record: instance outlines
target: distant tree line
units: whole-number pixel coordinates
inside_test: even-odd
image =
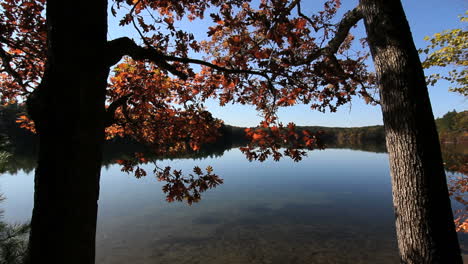
[[[375,126],[353,127],[335,127],[313,126],[297,126],[298,130],[308,130],[313,132],[322,131],[321,139],[326,145],[331,147],[344,145],[348,146],[368,144],[381,145],[385,145],[385,139],[384,128],[380,125]],[[435,120],[437,125],[439,136],[442,143],[468,143],[468,111],[459,112],[458,113],[454,110],[447,113],[442,117]],[[241,143],[245,143],[248,141],[245,137],[245,127],[239,127],[227,125],[223,127],[223,135],[228,138],[230,138],[232,142]]]
[[[313,132],[322,131],[321,138],[320,138],[327,147],[354,147],[360,149],[365,145],[369,146],[369,151],[380,152],[385,151],[385,136],[383,126],[378,125],[374,126],[352,127],[298,126],[297,130],[308,130]],[[26,151],[26,155],[36,152],[36,136],[25,129],[19,127],[16,121],[19,116],[26,114],[25,106],[17,104],[10,104],[5,106],[0,106],[0,131],[7,140],[11,142],[10,146],[14,146],[15,155],[22,155],[21,151]],[[440,137],[442,143],[468,143],[468,111],[458,112],[454,110],[447,113],[442,117],[435,119]],[[205,145],[204,149],[211,153],[214,150],[227,149],[246,145],[248,142],[245,131],[246,127],[241,127],[228,125],[224,125],[220,129],[221,136],[217,142]],[[145,152],[145,147],[140,145],[130,138],[120,138],[116,137],[106,143],[104,150],[110,155],[128,150],[135,151]],[[188,157],[193,157],[194,153],[187,153]]]
[[[468,143],[468,111],[457,112],[454,110],[445,114],[443,117],[436,119],[436,124],[438,129],[440,141],[443,143]]]

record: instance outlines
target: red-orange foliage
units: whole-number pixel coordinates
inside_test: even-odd
[[[0,100],[1,104],[16,102],[19,96],[26,96],[34,90],[39,85],[44,69],[44,64],[46,40],[46,36],[45,19],[43,15],[45,0],[31,0],[15,1],[11,0],[9,1],[0,1],[0,56],[1,60],[0,77],[0,91],[1,95]]]
[[[295,149],[302,146],[313,148],[317,140],[312,134],[300,135],[290,129],[280,129],[275,116],[277,107],[318,99],[320,103],[312,106],[322,109],[327,106],[334,109],[332,101],[336,99],[336,106],[346,102],[354,91],[353,84],[334,77],[327,63],[322,62],[312,67],[300,65],[290,68],[297,55],[302,56],[317,49],[304,18],[288,18],[289,12],[283,1],[262,1],[259,10],[250,9],[249,1],[187,0],[180,1],[116,0],[111,5],[111,15],[120,16],[120,26],[132,25],[141,37],[142,47],[127,37],[109,41],[109,66],[116,65],[109,79],[107,94],[108,105],[107,138],[129,135],[150,146],[156,154],[165,154],[199,150],[204,143],[215,141],[222,122],[213,118],[203,107],[203,102],[209,98],[218,98],[221,105],[231,102],[255,105],[266,117],[262,125],[272,133],[255,133],[252,143],[245,151],[251,158],[255,158],[253,148],[259,147],[259,159],[264,160],[271,152],[276,160],[281,156],[278,143],[291,140],[285,153],[298,161],[304,152]],[[1,4],[0,31],[1,85],[2,103],[25,99],[29,96],[34,96],[34,90],[39,86],[44,69],[46,49],[46,31],[44,15],[45,0],[2,0]],[[199,192],[182,191],[179,184],[167,185],[168,200],[180,200],[179,194],[190,195],[185,198],[192,202],[198,200],[198,193],[221,182],[209,169],[206,174],[195,173],[206,185],[192,177],[187,190],[196,188],[191,183],[197,183]],[[208,30],[212,40],[199,42],[191,33],[178,28],[177,21],[203,19],[208,7],[215,25]],[[143,161],[137,155],[133,160],[121,161],[124,170],[134,172],[137,177],[145,176],[146,172],[136,165]],[[189,51],[210,53],[214,57],[201,60],[188,58]],[[320,23],[335,13],[335,7],[327,8],[315,20]],[[365,68],[350,60],[345,63],[351,75]],[[33,129],[32,122],[24,115],[17,120],[24,127]],[[155,171],[160,179],[170,180],[167,168]],[[277,20],[271,29],[266,28],[271,15]],[[307,73],[320,72],[317,78],[305,78]],[[202,65],[198,73],[192,68],[193,64]],[[175,180],[181,177],[177,170],[172,172]],[[258,28],[253,33],[246,30],[251,28]],[[172,186],[179,191],[171,191]],[[312,88],[309,82],[316,83]]]
[[[112,16],[120,16],[120,26],[132,25],[140,36],[141,47],[128,37],[109,41],[110,56],[109,66],[115,65],[109,80],[107,95],[108,105],[107,138],[129,135],[150,146],[158,154],[198,151],[202,145],[215,140],[221,123],[203,108],[203,101],[216,97],[220,104],[237,103],[254,105],[265,117],[259,128],[247,131],[252,143],[242,150],[249,159],[264,160],[270,156],[277,160],[287,155],[298,161],[306,153],[299,149],[320,147],[317,135],[306,131],[297,132],[293,123],[285,127],[276,119],[277,108],[306,103],[313,109],[336,111],[337,107],[350,101],[353,95],[361,95],[367,102],[378,103],[367,91],[374,86],[375,76],[367,71],[364,62],[369,54],[350,50],[354,38],[348,31],[363,17],[355,10],[348,12],[338,24],[335,20],[336,11],[340,6],[340,0],[324,0],[323,11],[307,16],[301,12],[301,1],[263,0],[256,4],[249,0],[164,0],[160,1],[140,0],[114,0],[110,8]],[[46,31],[44,15],[45,0],[1,0],[0,21],[0,82],[1,104],[7,103],[28,97],[39,85],[44,70],[46,49]],[[199,200],[199,193],[222,182],[209,167],[205,174],[196,166],[194,175],[184,178],[179,171],[168,168],[155,170],[157,178],[169,182],[164,188],[169,201],[187,199],[190,203]],[[191,33],[179,28],[179,21],[204,19],[207,12],[213,23],[207,30],[210,39],[198,41]],[[138,178],[147,174],[137,164],[149,162],[138,154],[132,160],[120,161],[125,171],[133,171]],[[190,52],[204,52],[205,60],[189,59]],[[25,115],[18,118],[22,126],[32,128],[31,121]],[[196,72],[194,64],[202,66]],[[288,147],[281,153],[281,147]],[[465,187],[466,183],[456,185]]]
[[[468,190],[468,173],[465,171],[460,171],[460,174],[449,177],[448,182],[449,189],[449,193],[452,197],[454,199],[461,204],[462,204],[463,208],[455,211],[454,215],[456,228],[458,232],[468,233],[468,196],[467,198]]]
[[[114,68],[114,75],[110,79],[108,94],[108,100],[114,102],[123,97],[128,96],[127,102],[114,113],[114,124],[107,129],[109,138],[113,134],[130,135],[142,142],[149,144],[157,155],[184,152],[191,150],[199,150],[204,143],[216,141],[222,121],[213,118],[197,100],[192,90],[185,87],[183,82],[169,76],[153,65],[143,62],[137,62],[130,59],[126,59]]]

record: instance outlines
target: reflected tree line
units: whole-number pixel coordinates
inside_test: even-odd
[[[222,135],[217,142],[205,145],[199,151],[189,151],[175,155],[155,156],[149,148],[137,142],[130,138],[115,138],[106,142],[104,146],[103,165],[108,166],[116,164],[118,160],[123,160],[132,158],[135,153],[144,153],[147,158],[151,160],[194,159],[200,159],[220,157],[227,151],[245,146],[248,142],[243,131],[245,128],[229,126],[224,126]],[[386,153],[385,141],[383,131],[383,127],[379,126],[371,127],[349,128],[298,127],[299,129],[318,130],[324,131],[321,140],[324,142],[325,148],[332,148],[347,149],[379,153]],[[0,147],[0,160],[8,160],[8,162],[2,162],[4,167],[0,167],[3,171],[13,174],[21,170],[28,172],[35,170],[37,148],[36,137],[26,132],[22,135],[8,138],[3,135],[3,143]],[[459,173],[468,174],[468,150],[465,144],[442,144],[442,149],[446,170],[452,173]]]
[[[216,142],[205,145],[198,151],[190,151],[170,156],[155,156],[147,146],[142,145],[130,138],[115,138],[105,143],[103,157],[103,166],[109,166],[115,164],[119,161],[132,159],[136,153],[144,153],[146,159],[153,161],[172,159],[200,159],[220,157],[227,151],[247,145],[248,141],[245,135],[245,128],[226,125],[221,128],[221,137]],[[14,174],[20,171],[31,172],[35,169],[37,153],[37,137],[26,130],[18,127],[15,121],[17,116],[25,110],[16,105],[10,105],[0,108],[0,127],[3,134],[0,134],[0,173],[7,173]],[[468,202],[465,198],[468,184],[468,149],[460,133],[456,133],[455,129],[460,130],[460,122],[466,122],[466,112],[461,113],[449,113],[438,121],[443,127],[442,131],[444,138],[442,148],[446,171],[451,173],[448,180],[451,194],[454,199],[463,205],[464,209],[455,212],[456,220],[462,223],[467,216],[467,210]],[[305,129],[313,132],[322,131],[321,140],[327,148],[338,148],[380,153],[386,153],[384,130],[382,126],[375,126],[351,128],[341,128],[309,126],[305,127],[298,127],[299,130]],[[0,210],[0,263],[20,263],[26,249],[26,242],[29,224],[15,225],[9,225],[1,220],[2,215]],[[447,140],[448,134],[456,136],[456,140]],[[462,228],[458,231],[468,231],[461,225],[456,225]],[[0,193],[0,202],[5,199]],[[454,141],[458,144],[449,144]]]
[[[0,264],[19,264],[23,263],[24,257],[27,250],[27,240],[30,227],[29,223],[19,224],[10,224],[3,221],[3,215],[4,211],[0,208]],[[10,167],[9,162],[12,158],[12,154],[6,150],[8,147],[9,143],[4,135],[0,135],[0,174],[6,172],[9,167]],[[0,193],[0,203],[6,199],[3,194]]]
[[[242,147],[248,144],[244,127],[225,125],[220,130],[221,137],[216,142],[205,145],[198,151],[190,151],[171,156],[155,157],[150,149],[130,138],[115,138],[105,143],[104,147],[103,166],[115,164],[117,160],[131,159],[135,153],[143,153],[151,160],[172,159],[201,159],[222,156],[226,150]],[[17,104],[10,104],[6,106],[0,106],[0,139],[3,143],[0,146],[0,161],[8,159],[8,162],[3,162],[3,170],[13,174],[21,170],[28,172],[34,171],[37,151],[37,137],[29,131],[19,127],[16,121],[18,116],[26,114],[25,107]],[[340,127],[298,126],[297,130],[307,130],[313,132],[322,131],[321,140],[327,148],[342,148],[379,153],[386,153],[384,126],[375,126],[344,128]],[[446,142],[442,146],[446,170],[453,173],[457,172],[467,174],[467,160],[468,154],[465,147],[468,142],[464,137],[465,131],[468,126],[468,111],[461,112],[451,111],[436,120],[442,141]]]
[[[243,147],[248,144],[244,127],[226,125],[221,128],[220,134],[222,135],[217,142],[206,145],[197,151],[191,151],[171,156],[157,157],[151,154],[151,150],[147,147],[138,143],[130,138],[115,138],[105,143],[104,150],[103,165],[107,166],[114,164],[117,160],[130,159],[136,153],[144,153],[151,159],[201,159],[222,156],[224,152],[233,148]],[[19,169],[29,173],[35,168],[37,149],[37,137],[26,130],[19,127],[16,121],[18,116],[26,114],[26,107],[16,104],[10,104],[6,106],[0,106],[0,129],[3,143],[0,147],[4,154],[0,159],[6,159],[6,153],[11,156],[4,165],[7,172],[16,173]],[[321,138],[326,148],[342,148],[379,153],[386,153],[384,126],[375,126],[344,128],[340,127],[298,126],[297,130],[308,130],[312,132],[322,131]],[[463,146],[467,143],[464,136],[468,120],[468,111],[461,112],[451,111],[436,120],[442,141],[449,144],[442,144],[446,169],[450,172],[457,172],[466,173],[467,154]]]
[[[440,141],[443,143],[454,143],[452,144],[468,143],[468,135],[467,131],[468,125],[468,111],[458,112],[454,110],[448,112],[443,116],[435,120],[439,134]]]

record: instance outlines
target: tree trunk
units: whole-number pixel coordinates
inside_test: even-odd
[[[34,205],[31,228],[28,263],[88,264],[95,261],[95,240],[100,169],[101,165],[101,147],[104,137],[104,113],[105,94],[108,72],[104,59],[107,29],[107,0],[72,1],[68,0],[48,0],[46,12],[48,32],[48,50],[46,70],[41,84],[33,96],[28,101],[28,106],[39,133],[39,157],[35,177]]]
[[[387,146],[389,154],[394,208],[396,219],[396,227],[401,263],[430,263],[462,263],[447,186],[440,146],[423,71],[400,0],[360,0],[368,39],[378,78]]]

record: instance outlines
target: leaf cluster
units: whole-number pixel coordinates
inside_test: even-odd
[[[440,67],[450,67],[446,74],[436,73],[427,76],[427,84],[434,85],[440,80],[446,80],[452,84],[448,91],[456,92],[464,96],[468,96],[468,72],[467,68],[468,64],[468,31],[462,27],[457,29],[447,30],[435,34],[431,37],[427,36],[425,40],[431,43],[424,49],[420,49],[419,52],[428,55],[422,63],[423,68]],[[468,10],[464,16],[460,16],[460,22],[464,23],[468,22]]]
[[[45,4],[45,0],[1,0],[0,4],[0,94],[1,92],[0,104],[13,103],[17,101],[20,96],[24,97],[30,94],[39,85],[44,70],[46,50],[46,28],[44,14]]]
[[[216,140],[222,121],[214,118],[204,107],[205,100],[214,99],[221,105],[236,103],[253,105],[263,117],[261,129],[249,132],[252,143],[246,151],[248,158],[262,160],[272,155],[275,160],[285,155],[299,161],[304,153],[298,150],[300,145],[312,148],[318,147],[317,135],[303,131],[297,132],[293,124],[283,127],[275,115],[279,108],[303,103],[320,111],[334,111],[357,95],[374,104],[379,102],[370,93],[375,87],[375,77],[364,65],[369,53],[353,50],[354,37],[349,31],[363,17],[359,8],[352,9],[337,21],[336,14],[342,2],[338,0],[326,0],[316,14],[305,14],[301,8],[301,1],[267,0],[258,1],[242,0],[164,0],[160,1],[140,0],[114,0],[111,8],[111,15],[119,18],[121,27],[132,27],[138,34],[139,40],[135,41],[127,37],[111,40],[103,60],[113,68],[106,91],[107,108],[106,131],[108,139],[118,136],[130,136],[151,147],[156,154],[170,154],[199,150],[202,145]],[[22,100],[34,90],[38,89],[45,63],[46,45],[46,29],[44,15],[45,0],[1,0],[0,30],[6,38],[0,38],[1,80],[4,84],[1,88],[3,104],[23,96]],[[207,28],[208,39],[197,40],[189,28],[180,28],[181,22],[193,22],[210,17],[213,24]],[[34,129],[32,121],[25,115],[18,120],[25,128]],[[146,175],[138,167],[132,170],[139,177]],[[283,154],[278,151],[281,145],[289,147]],[[188,57],[197,53],[202,55],[202,59]],[[128,172],[133,161],[123,166]]]

